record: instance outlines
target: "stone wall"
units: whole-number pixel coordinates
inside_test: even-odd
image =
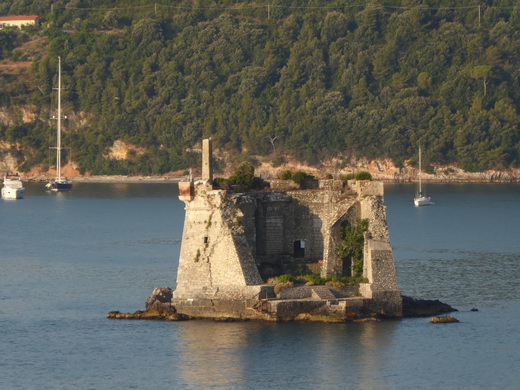
[[[218,289],[263,284],[239,219],[240,215],[226,192],[221,190],[213,190],[210,183],[201,181],[194,183],[194,198],[186,201],[186,212],[177,281],[177,288],[174,293],[174,297],[199,295],[206,296],[213,296]]]
[[[364,315],[370,311],[391,316],[399,316],[402,311],[386,220],[382,182],[350,181],[346,190],[336,182],[320,183],[319,189],[246,193],[236,193],[212,188],[211,180],[181,183],[179,198],[187,205],[176,288],[172,300],[179,313],[197,317],[228,318],[274,318],[291,317],[303,307],[317,315],[344,315],[353,307],[362,307],[356,315]],[[289,273],[308,264],[321,264],[321,276],[344,276],[350,273],[350,264],[336,254],[336,249],[340,243],[340,230],[347,224],[354,224],[361,217],[369,220],[369,228],[365,235],[364,258],[364,275],[369,281],[361,285],[360,290],[363,297],[361,306],[351,303],[334,303],[339,295],[315,288],[300,291],[284,292],[285,296],[274,297],[272,287],[264,285],[261,275]],[[288,302],[302,299],[313,300],[314,304]],[[211,158],[210,148],[206,148],[205,158]],[[211,178],[211,166],[206,169],[206,177]],[[303,294],[307,297],[290,299],[286,296],[299,296]],[[283,303],[273,303],[273,299],[283,300]],[[257,303],[262,303],[262,310],[258,311]],[[269,305],[264,305],[264,300],[269,300]]]

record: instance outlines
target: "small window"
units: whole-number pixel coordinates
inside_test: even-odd
[[[209,242],[209,238],[210,237],[206,236],[204,238],[204,244],[208,244]]]
[[[294,258],[301,258],[305,257],[305,241],[303,240],[298,240],[293,242],[293,254]]]

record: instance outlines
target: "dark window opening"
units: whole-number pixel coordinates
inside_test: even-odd
[[[293,246],[293,256],[296,258],[301,258],[305,257],[305,241],[301,240],[296,240],[298,241],[294,241]]]

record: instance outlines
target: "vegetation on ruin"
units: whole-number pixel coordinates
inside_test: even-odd
[[[341,288],[347,286],[354,286],[358,287],[360,283],[365,283],[369,281],[361,276],[344,277],[330,276],[324,278],[319,275],[315,274],[295,275],[288,274],[284,274],[269,279],[267,284],[288,283],[293,283],[294,285],[301,284],[305,284],[310,282],[314,285],[329,285],[333,287]]]
[[[0,67],[0,110],[23,106],[35,108],[37,119],[26,123],[21,115],[13,123],[0,125],[0,140],[16,146],[22,171],[36,164],[53,165],[54,125],[49,119],[56,107],[57,57],[61,55],[63,68],[63,114],[76,119],[64,122],[65,159],[74,161],[82,172],[97,174],[159,174],[198,165],[195,147],[202,138],[212,137],[215,147],[233,151],[237,154],[270,156],[274,164],[281,164],[286,156],[312,165],[336,156],[340,168],[353,157],[390,158],[399,167],[409,160],[414,164],[419,142],[423,145],[423,160],[426,171],[432,162],[457,165],[468,171],[520,167],[520,14],[515,0],[491,0],[477,4],[473,1],[421,0],[358,1],[355,5],[327,0],[317,0],[308,8],[299,0],[273,1],[269,9],[250,0],[217,2],[213,1],[71,0],[8,0],[0,3],[0,15],[37,14],[44,19],[40,28],[0,30],[0,60],[12,67]],[[118,139],[143,151],[129,153],[126,160],[109,159],[108,150]],[[20,67],[31,60],[31,67]]]
[[[299,188],[305,188],[306,184],[310,181],[311,181],[315,180],[315,176],[311,175],[299,170],[295,172],[293,172],[289,170],[283,170],[279,175],[279,179],[284,180],[291,180],[299,186]]]
[[[358,219],[352,224],[348,224],[343,228],[341,230],[341,244],[336,249],[336,253],[345,261],[352,263],[352,270],[353,276],[360,277],[363,275],[363,264],[364,234],[368,227],[368,219]]]
[[[340,178],[345,186],[346,184],[347,186],[348,181],[353,179],[358,180],[372,180],[372,176],[369,172],[365,171],[361,171],[357,173],[353,173],[345,175],[341,175]]]
[[[232,175],[228,179],[219,177],[214,179],[213,183],[213,187],[228,190],[232,190],[236,192],[242,192],[254,190],[262,190],[270,185],[261,178],[254,176],[255,170],[252,164],[246,161],[240,164]]]
[[[276,277],[274,277],[275,281],[278,283],[287,283],[296,281],[296,280],[295,276],[288,274],[284,274]]]

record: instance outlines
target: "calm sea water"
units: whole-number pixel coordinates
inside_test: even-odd
[[[8,389],[448,389],[518,389],[517,369],[520,358],[520,333],[517,326],[520,315],[520,185],[428,185],[428,189],[436,205],[419,209],[412,206],[413,189],[412,185],[386,185],[385,203],[401,292],[415,297],[440,299],[458,308],[458,324],[432,325],[428,318],[358,324],[248,323],[121,321],[104,319],[110,310],[129,312],[141,309],[154,286],[174,286],[184,213],[175,184],[78,184],[71,193],[53,194],[45,192],[42,184],[27,184],[25,200],[0,201],[0,389]]]

